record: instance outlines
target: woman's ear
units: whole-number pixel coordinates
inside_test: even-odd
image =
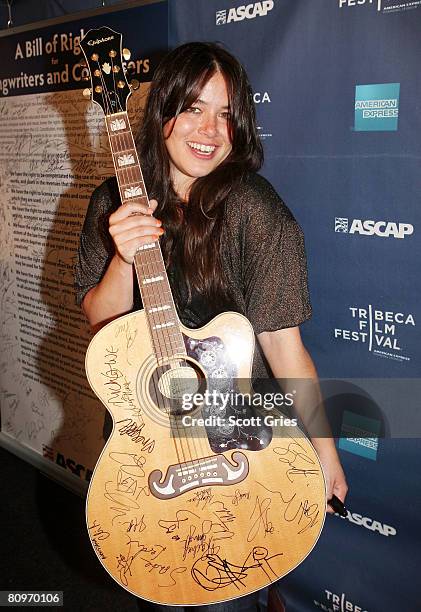
[[[171,134],[172,130],[173,130],[176,119],[176,117],[173,117],[166,122],[163,127],[163,133],[164,139],[167,139]]]

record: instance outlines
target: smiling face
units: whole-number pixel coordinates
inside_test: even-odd
[[[230,154],[232,147],[229,132],[229,105],[228,94],[225,80],[220,72],[216,72],[207,82],[202,89],[198,98],[191,106],[175,118],[168,121],[164,126],[163,134],[170,161],[171,176],[175,190],[182,199],[186,199],[189,189],[196,178],[205,176],[214,170]]]

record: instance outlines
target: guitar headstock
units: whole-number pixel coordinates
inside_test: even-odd
[[[89,30],[80,42],[80,46],[85,57],[91,81],[91,88],[90,93],[93,101],[101,107],[105,115],[109,115],[127,110],[127,100],[130,94],[131,90],[126,78],[123,66],[123,59],[129,59],[130,54],[126,49],[122,50],[122,34],[104,26],[100,28]]]

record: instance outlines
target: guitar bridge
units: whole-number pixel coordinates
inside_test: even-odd
[[[233,464],[222,454],[211,456],[169,466],[165,478],[161,480],[163,475],[161,470],[152,471],[149,476],[149,487],[152,494],[159,499],[171,499],[196,488],[204,486],[220,486],[236,484],[247,478],[249,470],[248,458],[241,451],[235,451],[232,455]]]

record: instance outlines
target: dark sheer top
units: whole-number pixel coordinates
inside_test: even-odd
[[[192,328],[201,327],[218,314],[227,310],[239,312],[249,319],[256,334],[299,325],[311,316],[311,308],[308,293],[306,259],[302,230],[289,210],[265,178],[252,173],[231,193],[225,204],[223,228],[221,238],[221,258],[223,270],[230,300],[210,308],[209,301],[197,292],[188,300],[182,277],[175,265],[168,268],[168,275],[171,286],[177,289],[174,294],[179,316],[183,324]],[[108,217],[120,204],[116,179],[112,178],[101,184],[92,194],[81,235],[75,272],[76,301],[80,305],[86,293],[100,281],[114,253],[113,243],[108,231]],[[254,378],[267,377],[271,373],[257,344],[253,370]],[[143,307],[137,285],[134,294],[134,310]]]

